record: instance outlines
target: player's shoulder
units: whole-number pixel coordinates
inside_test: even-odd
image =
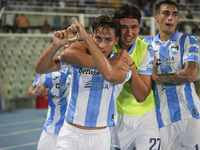
[[[153,41],[154,37],[146,37],[142,39],[144,40],[143,41],[147,43],[151,43]]]
[[[180,37],[184,37],[193,38],[197,39],[195,35],[191,33],[186,34],[184,33],[180,33]]]
[[[150,51],[154,52],[153,49],[152,45],[151,45],[154,38],[155,37],[144,37],[146,38],[142,39],[143,44],[147,45],[147,50]]]
[[[136,43],[136,47],[139,48],[145,48],[145,50],[148,46],[150,44],[146,42],[139,38],[137,38]]]
[[[184,43],[185,39],[187,39],[192,43],[198,43],[198,41],[197,37],[193,34],[192,33],[188,34],[182,34],[184,33],[180,34],[180,42],[183,41]]]

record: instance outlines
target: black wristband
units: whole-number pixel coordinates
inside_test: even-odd
[[[134,61],[133,63],[128,66],[130,67],[136,63]]]

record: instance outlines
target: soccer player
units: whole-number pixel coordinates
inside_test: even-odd
[[[31,97],[40,95],[44,95],[48,92],[48,109],[46,121],[38,143],[37,150],[54,150],[56,147],[57,140],[59,132],[65,120],[65,114],[67,107],[67,99],[69,90],[68,86],[69,87],[71,80],[70,68],[67,68],[62,70],[50,73],[45,74],[41,74],[37,76],[32,85],[31,84],[28,90],[28,93]]]
[[[155,52],[157,60],[157,63],[154,64],[154,68],[152,76],[156,83],[155,86],[155,94],[157,114],[160,130],[163,148],[163,150],[178,150],[182,149],[189,150],[198,150],[200,147],[200,101],[195,91],[194,82],[197,76],[199,64],[199,46],[197,38],[192,34],[187,34],[179,33],[176,28],[179,21],[179,8],[175,2],[165,0],[167,1],[162,1],[156,5],[156,13],[154,17],[158,25],[159,33],[154,37],[148,37],[143,40],[147,42],[151,43]]]
[[[155,104],[153,92],[151,89],[153,61],[154,61],[154,52],[151,46],[138,38],[140,27],[141,14],[136,7],[125,5],[123,5],[115,12],[114,17],[120,21],[121,29],[120,28],[121,34],[118,44],[112,49],[115,53],[122,50],[126,50],[130,56],[134,63],[131,68],[132,72],[131,80],[125,83],[124,87],[117,100],[118,120],[117,126],[110,129],[116,131],[112,135],[113,146],[120,149],[125,150],[132,150],[134,146],[139,150],[144,150],[152,148],[158,150],[160,147],[160,137],[155,108]],[[85,66],[93,66],[94,64],[90,56],[85,53],[81,51],[77,51],[75,46],[73,45],[62,51],[60,59],[69,63],[73,63],[74,65]]]
[[[66,30],[57,32],[54,33],[54,40],[48,49],[41,55],[36,64],[36,70],[42,70],[41,64],[47,70],[51,70],[56,68],[56,63],[51,60],[60,47],[68,43],[78,41],[72,44],[78,44],[83,45],[79,48],[91,54],[97,68],[93,67],[80,67],[72,66],[72,80],[70,88],[69,99],[66,115],[66,121],[59,134],[56,149],[78,149],[85,150],[106,149],[110,149],[110,132],[108,127],[115,125],[116,105],[115,101],[123,87],[125,81],[129,80],[131,76],[131,71],[128,72],[124,70],[113,67],[108,58],[113,58],[112,49],[117,42],[120,34],[119,29],[119,25],[117,21],[108,15],[103,15],[97,18],[96,18],[93,24],[93,33],[91,37],[89,35],[81,24],[76,20],[73,21],[77,22]],[[124,51],[119,55],[125,55],[128,63],[132,71],[133,62],[128,55],[126,51]],[[68,38],[68,33],[75,33],[75,38]],[[47,63],[48,65],[43,65],[43,63]],[[81,42],[78,40],[84,40]],[[47,62],[43,60],[49,60]]]
[[[160,150],[160,137],[158,125],[156,118],[155,105],[154,97],[153,92],[151,88],[151,84],[152,76],[151,78],[152,70],[152,65],[154,53],[152,47],[137,37],[140,31],[141,13],[136,7],[125,5],[120,6],[113,15],[120,21],[121,29],[121,37],[118,43],[113,50],[115,52],[119,51],[122,49],[126,49],[132,59],[135,63],[135,67],[138,68],[138,76],[132,74],[132,80],[136,81],[131,85],[127,81],[125,85],[117,100],[118,122],[119,122],[115,128],[118,136],[118,144],[114,142],[114,147],[117,146],[122,150],[132,150],[134,146],[138,150],[151,149]],[[136,90],[131,93],[130,87]],[[141,102],[137,99],[144,99],[145,101]]]

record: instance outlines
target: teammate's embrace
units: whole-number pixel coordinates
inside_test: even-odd
[[[43,65],[46,70],[56,70],[56,62],[52,59],[54,55],[60,47],[68,43],[78,41],[72,44],[78,44],[82,46],[78,48],[88,52],[92,57],[96,67],[82,67],[72,66],[72,75],[73,73],[70,89],[68,104],[66,115],[66,121],[59,134],[57,145],[57,149],[68,149],[75,150],[79,149],[84,150],[96,150],[94,149],[103,150],[110,150],[110,132],[108,127],[115,125],[116,105],[115,101],[123,87],[125,81],[129,80],[131,76],[131,71],[128,72],[124,70],[116,68],[110,63],[109,59],[113,57],[112,50],[113,46],[118,42],[119,34],[120,36],[119,23],[114,18],[107,15],[103,15],[96,18],[93,24],[93,33],[91,37],[89,35],[81,24],[75,19],[76,24],[72,25],[68,30],[64,31],[55,32],[53,42],[47,50],[41,55],[36,64],[36,71],[42,69]],[[121,55],[127,57],[127,66],[133,63],[126,51],[123,51]],[[74,38],[67,39],[67,34],[74,30],[76,34]],[[48,62],[43,61],[48,59]],[[46,65],[42,63],[48,63]],[[38,65],[40,65],[38,69]]]

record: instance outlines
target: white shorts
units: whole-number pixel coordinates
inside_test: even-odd
[[[110,128],[111,132],[112,141],[113,147],[117,147],[121,149],[122,150],[133,150],[134,146],[138,150],[161,150],[161,141],[159,129],[157,121],[156,113],[154,107],[154,109],[145,114],[138,116],[130,116],[126,115],[118,114],[118,118],[116,127]]]
[[[56,146],[58,135],[50,133],[48,133],[43,130],[38,143],[37,150],[54,150]]]
[[[188,119],[182,120],[171,124],[161,128],[160,130],[160,134],[161,134],[163,150],[200,150],[200,119],[190,118]]]
[[[75,127],[65,122],[60,131],[57,142],[56,150],[110,150],[110,132],[108,127],[104,129],[90,130],[86,130]]]

